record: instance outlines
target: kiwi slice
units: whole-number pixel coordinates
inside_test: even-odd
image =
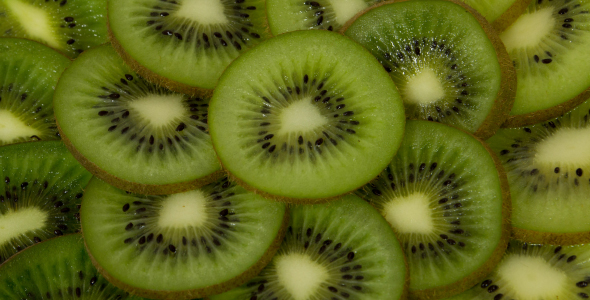
[[[110,38],[116,50],[135,71],[148,80],[175,91],[192,95],[196,93],[209,92],[216,86],[219,76],[231,61],[249,48],[270,37],[266,17],[264,0],[178,0],[144,0],[130,1],[108,0],[109,13],[108,17]]]
[[[0,264],[7,259],[24,248],[52,237],[75,232],[80,229],[80,225],[78,212],[84,188],[91,176],[74,158],[60,141],[41,141],[9,145],[0,147],[0,217]]]
[[[573,300],[590,298],[590,270],[588,266],[590,259],[590,245],[561,246],[554,245],[529,244],[516,241],[512,241],[500,264],[495,268],[494,272],[468,291],[446,300],[476,300],[525,299],[564,299]]]
[[[208,98],[194,97],[172,92],[146,81],[131,70],[108,44],[91,49],[77,59],[63,74],[58,83],[54,97],[55,116],[63,139],[76,158],[92,173],[113,185],[125,190],[145,194],[167,194],[189,190],[211,182],[220,177],[220,166],[215,155],[208,132],[207,118]]]
[[[499,157],[507,173],[513,204],[512,223],[515,238],[534,243],[545,243],[567,245],[590,242],[590,208],[587,204],[590,193],[590,156],[588,150],[590,146],[590,99],[563,116],[530,126],[499,130],[496,135],[487,141],[492,149]]]
[[[35,40],[56,49],[72,58],[77,57],[80,53],[89,48],[107,42],[106,9],[106,0],[85,0],[81,1],[71,0],[1,0],[0,5],[0,36],[24,38]]]
[[[81,234],[71,234],[66,236],[54,238],[29,248],[15,256],[0,266],[0,298],[5,299],[93,299],[116,300],[138,300],[143,299],[129,294],[111,285],[93,266],[85,249]]]
[[[424,299],[438,299],[462,292],[472,286],[489,273],[502,257],[510,236],[509,218],[510,202],[506,177],[497,158],[481,141],[462,131],[440,123],[423,121],[408,121],[402,146],[389,166],[373,181],[357,191],[357,195],[371,203],[385,218],[396,233],[406,253],[410,272],[410,297]]]
[[[0,38],[0,146],[20,142],[40,140],[51,140],[60,139],[54,117],[52,99],[54,90],[60,75],[70,63],[69,59],[50,48],[33,41],[14,38]]]
[[[404,255],[396,238],[383,218],[369,205],[356,196],[348,195],[327,204],[303,205],[295,205],[291,207],[291,219],[286,236],[278,252],[269,265],[256,277],[238,288],[220,295],[211,296],[210,300],[245,300],[249,299],[266,300],[276,299],[289,300],[322,299],[369,299],[373,300],[386,299],[390,300],[405,298],[406,278],[406,269]]]
[[[214,146],[222,164],[240,184],[278,200],[294,202],[315,202],[352,191],[365,184],[378,174],[392,158],[401,143],[405,121],[402,103],[394,85],[378,62],[362,47],[340,34],[322,30],[308,30],[286,33],[266,41],[236,59],[223,74],[209,106],[210,131]]]
[[[92,179],[86,189],[81,211],[81,221],[86,245],[95,264],[104,276],[117,286],[134,294],[149,298],[168,299],[186,299],[224,292],[245,282],[257,274],[270,260],[278,248],[284,236],[289,215],[284,204],[268,200],[245,190],[224,179],[196,190],[164,196],[145,196],[129,193],[115,188],[97,179]]]
[[[590,97],[590,57],[587,50],[590,46],[590,0],[534,0],[524,14],[508,28],[500,36],[516,68],[518,81],[514,106],[504,127],[518,127],[540,123],[559,116],[570,110]]]
[[[532,0],[462,0],[467,4],[476,10],[498,31],[502,31],[512,24],[526,9]]]
[[[463,3],[439,0],[395,2],[383,2],[358,17],[348,26],[342,29],[345,34],[365,47],[378,59],[394,81],[402,96],[408,118],[435,121],[453,125],[483,138],[493,135],[508,115],[513,102],[515,82],[514,70],[504,49],[494,30],[477,12]]]

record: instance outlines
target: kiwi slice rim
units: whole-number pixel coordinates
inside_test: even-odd
[[[516,0],[506,11],[495,20],[491,22],[492,27],[498,32],[502,32],[507,28],[525,11],[532,0]]]

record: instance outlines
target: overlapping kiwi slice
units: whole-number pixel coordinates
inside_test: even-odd
[[[526,9],[532,0],[462,0],[467,4],[477,10],[497,31],[502,31],[514,22]]]
[[[52,237],[75,232],[80,229],[78,212],[84,188],[91,176],[74,158],[67,150],[61,141],[39,141],[9,145],[0,147],[0,214],[0,264],[16,253],[29,246]]]
[[[424,299],[438,299],[462,292],[472,286],[489,273],[502,257],[510,235],[509,220],[510,201],[506,179],[499,162],[483,143],[469,134],[443,124],[424,121],[408,121],[402,146],[391,163],[379,177],[359,190],[357,194],[372,204],[384,216],[398,236],[407,256],[410,273],[410,297]]]
[[[80,53],[89,48],[107,42],[106,0],[2,0],[0,4],[0,36],[32,39],[47,45],[73,58],[77,57]]]
[[[384,168],[398,149],[403,133],[405,121],[402,103],[394,85],[378,62],[361,46],[337,33],[321,30],[308,30],[287,33],[268,40],[236,59],[224,73],[211,101],[209,110],[210,130],[214,146],[222,164],[239,183],[275,199],[292,202],[315,202],[349,192],[368,182]]]
[[[327,204],[301,205],[291,206],[291,219],[286,236],[278,252],[269,265],[256,277],[240,287],[220,295],[210,296],[210,300],[252,300],[269,300],[342,299],[369,299],[373,300],[386,299],[390,300],[405,298],[406,278],[406,268],[403,253],[395,236],[383,218],[369,205],[356,196],[349,195]]]
[[[119,53],[133,69],[148,80],[173,90],[193,95],[204,90],[211,90],[216,86],[219,76],[234,58],[261,41],[270,37],[266,16],[264,0],[141,0],[127,1],[114,0],[108,1],[109,11],[109,26],[111,41]]]
[[[500,35],[503,42],[517,70],[518,84],[514,106],[504,127],[520,127],[546,121],[565,113],[590,97],[590,57],[587,52],[590,47],[590,0],[534,0],[520,18]]]
[[[129,193],[115,188],[97,179],[91,180],[86,189],[81,211],[82,228],[86,245],[98,269],[115,285],[134,294],[156,299],[186,299],[224,292],[245,282],[257,274],[270,260],[278,248],[285,234],[288,216],[285,205],[264,198],[247,191],[225,179],[196,190],[163,196],[145,196]]]
[[[40,140],[51,140],[60,139],[54,117],[52,100],[55,87],[59,77],[64,70],[70,63],[69,59],[52,49],[36,42],[24,39],[10,38],[0,38],[0,146],[20,142]]]
[[[54,110],[59,129],[66,144],[83,165],[96,176],[124,190],[147,194],[163,194],[185,191],[211,182],[220,177],[220,166],[215,155],[208,132],[207,117],[208,99],[203,97],[191,97],[170,91],[146,81],[131,70],[116,53],[110,45],[103,45],[90,50],[75,61],[61,76],[54,97]]]
[[[530,126],[499,130],[496,135],[488,140],[489,145],[499,157],[507,173],[513,202],[512,224],[515,238],[530,242],[567,245],[590,242],[590,208],[588,204],[588,195],[590,195],[590,106],[590,99],[563,116]]]
[[[506,118],[512,106],[516,83],[514,71],[507,54],[496,34],[487,21],[464,3],[438,0],[427,0],[423,1],[409,1],[397,3],[385,2],[359,16],[348,26],[343,29],[344,33],[368,49],[378,59],[394,81],[402,96],[408,118],[436,121],[453,125],[483,138],[491,136]]]

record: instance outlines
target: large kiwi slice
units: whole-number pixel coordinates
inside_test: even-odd
[[[243,185],[263,192],[266,196],[286,201],[312,202],[350,192],[368,182],[384,168],[394,155],[401,142],[405,121],[402,103],[394,85],[378,62],[365,49],[342,35],[325,30],[309,30],[286,33],[266,41],[236,59],[224,73],[211,101],[209,110],[211,135],[215,149],[224,167]]]
[[[0,299],[24,299],[28,300],[51,299],[90,299],[113,300],[138,300],[143,299],[129,294],[113,286],[95,269],[85,249],[81,234],[71,234],[66,236],[54,238],[29,248],[15,256],[0,266]]]
[[[285,238],[278,252],[269,265],[256,277],[240,287],[221,295],[211,296],[210,300],[269,300],[274,299],[295,300],[318,299],[352,299],[361,300],[365,299],[376,300],[383,299],[392,300],[405,298],[406,278],[406,268],[403,253],[397,240],[385,221],[370,205],[353,195],[348,195],[340,199],[327,204],[299,205],[291,207],[291,221]]]
[[[590,99],[565,115],[545,122],[525,127],[499,130],[496,135],[488,140],[489,145],[500,158],[508,176],[513,203],[512,223],[515,238],[530,242],[567,245],[590,242],[590,208],[587,203],[590,192],[590,103]]]
[[[60,51],[73,58],[77,57],[80,53],[89,48],[107,42],[106,9],[106,0],[85,0],[81,1],[71,0],[48,0],[44,1],[38,0],[1,0],[0,5],[0,36],[24,38],[35,40]]]
[[[510,202],[506,177],[497,158],[483,143],[469,134],[443,124],[424,121],[408,121],[402,146],[391,163],[380,176],[356,193],[378,209],[396,233],[406,253],[410,272],[410,296],[422,299],[434,299],[459,293],[469,288],[489,273],[502,257],[510,235],[509,220]]]
[[[148,80],[164,86],[170,89],[192,95],[198,91],[211,90],[216,86],[219,76],[231,61],[243,52],[270,36],[266,18],[264,0],[192,0],[188,1],[162,0],[141,0],[131,1],[109,0],[109,31],[111,40],[116,50],[134,70]]]
[[[70,63],[69,59],[52,49],[36,42],[24,39],[10,38],[0,38],[0,146],[14,143],[27,141],[60,139],[54,117],[52,101],[54,90],[60,75]]]
[[[16,144],[0,147],[0,224],[0,263],[24,248],[48,238],[78,231],[80,227],[78,212],[83,190],[91,176],[74,158],[60,141],[41,141]]]
[[[518,82],[516,97],[512,111],[504,127],[519,127],[543,122],[563,114],[590,97],[590,57],[587,52],[590,47],[590,0],[535,0],[530,5],[525,13],[512,25],[500,35],[517,70]]]
[[[54,110],[59,129],[66,144],[83,165],[95,175],[115,186],[125,190],[145,194],[166,194],[184,191],[209,183],[220,177],[220,166],[215,155],[208,132],[207,117],[208,98],[191,97],[173,92],[147,82],[128,67],[110,45],[103,45],[88,51],[77,59],[63,74],[59,81],[54,97]]]
[[[490,137],[507,117],[513,102],[515,83],[514,69],[502,44],[490,24],[474,10],[463,3],[438,0],[427,0],[423,1],[408,1],[397,3],[386,2],[378,5],[356,18],[351,24],[343,29],[344,33],[368,49],[381,63],[399,89],[406,108],[406,117],[413,119],[432,120],[453,125],[483,138]]]
[[[264,198],[247,191],[224,178],[203,188],[182,193],[163,196],[145,196],[129,193],[115,188],[97,179],[91,180],[86,189],[81,211],[82,228],[86,244],[92,258],[101,273],[117,286],[134,294],[150,298],[186,299],[224,292],[245,282],[257,274],[271,259],[284,237],[288,216],[285,205]]]

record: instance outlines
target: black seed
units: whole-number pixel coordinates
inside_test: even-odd
[[[499,300],[503,298],[503,294],[498,294],[494,296],[494,300]]]
[[[323,16],[320,16],[317,21],[316,24],[317,26],[321,26],[321,25],[323,22]]]
[[[186,127],[187,126],[183,123],[181,123],[177,126],[176,131],[180,132],[178,131],[183,131]]]
[[[544,59],[543,58],[542,63],[547,64],[551,63],[552,61],[552,59]]]
[[[533,57],[536,63],[537,61],[537,64],[540,60],[540,59],[538,55],[534,55],[534,57]]]
[[[169,245],[168,248],[170,252],[175,253],[176,253],[176,247],[173,245]]]
[[[33,239],[35,243],[37,243],[41,242],[41,239],[38,237],[34,237]]]
[[[66,213],[70,211],[70,208],[66,207],[65,207],[60,210],[62,213]]]
[[[327,288],[332,292],[336,293],[339,291],[334,287],[331,286]]]
[[[580,178],[583,174],[583,170],[580,168],[579,167],[576,171],[576,175],[580,176]]]
[[[342,244],[340,243],[339,243],[335,245],[334,250],[335,251],[337,251],[341,248]]]
[[[157,244],[158,243],[161,243],[163,241],[163,237],[162,234],[159,234],[156,239]],[[149,236],[148,237],[149,239]]]
[[[150,233],[147,237],[146,243],[147,241],[148,243],[152,241],[153,239],[154,234],[152,233]]]
[[[563,247],[559,246],[555,248],[554,252],[555,254],[559,252],[559,250],[560,252],[562,248]]]
[[[99,111],[98,114],[100,116],[104,116],[108,115],[109,112],[107,111]]]
[[[131,230],[133,228],[133,224],[132,223],[128,223],[125,228],[125,230]]]
[[[576,285],[577,287],[584,288],[588,286],[588,282],[584,281],[579,281],[581,282],[577,282]]]
[[[63,235],[62,231],[58,230],[54,230],[54,234],[57,236],[62,236]]]
[[[571,18],[567,18],[563,20],[565,21],[563,22],[569,22],[567,23],[571,22],[575,21]]]
[[[357,132],[352,129],[348,129],[350,128],[346,129],[347,132],[353,134],[355,134]]]
[[[567,260],[567,263],[569,263],[575,260],[577,257],[576,255],[574,255],[570,256]]]
[[[498,288],[498,286],[497,285],[493,285],[491,286],[487,289],[489,293],[491,293],[495,292]]]
[[[559,173],[560,172],[560,168],[558,167],[557,166],[554,170],[554,173]]]
[[[317,141],[316,139],[315,146],[320,146],[323,142],[324,140],[322,138],[319,138]]]
[[[564,8],[560,10],[559,11],[558,13],[562,15],[567,13],[569,11],[568,8]]]
[[[578,296],[582,297],[580,298],[588,299],[589,297],[589,295],[585,293],[579,293]]]
[[[349,252],[347,255],[348,260],[352,260],[354,258],[355,254],[354,252]]]

